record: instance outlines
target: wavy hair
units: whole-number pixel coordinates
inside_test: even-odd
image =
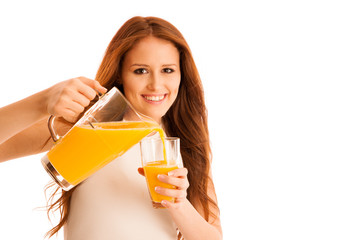
[[[218,210],[217,204],[208,195],[208,187],[213,185],[211,180],[209,171],[211,162],[211,153],[206,110],[203,89],[200,77],[188,45],[181,33],[170,23],[162,19],[154,17],[133,17],[123,24],[111,41],[107,48],[103,59],[96,75],[96,79],[103,86],[109,89],[115,86],[122,90],[122,81],[121,77],[122,63],[125,56],[135,43],[146,37],[151,36],[172,42],[179,52],[180,58],[181,80],[178,95],[173,104],[168,111],[162,118],[163,128],[168,136],[175,136],[181,138],[181,153],[184,165],[188,170],[188,179],[190,184],[187,197],[192,204],[197,203],[201,204],[205,219],[208,221],[210,216],[215,217]],[[49,205],[48,213],[53,210],[60,210],[61,216],[59,224],[49,231],[47,236],[51,237],[56,233],[66,224],[70,208],[72,191],[67,192],[63,191],[59,199],[53,203]]]

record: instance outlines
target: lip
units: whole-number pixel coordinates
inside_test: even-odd
[[[163,103],[166,99],[168,95],[169,94],[143,94],[141,95],[142,97],[145,101],[146,102],[148,103],[157,105]],[[163,96],[165,97],[161,100],[157,101],[153,101],[146,98],[147,97],[160,97]]]

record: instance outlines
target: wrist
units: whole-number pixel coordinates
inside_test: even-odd
[[[48,100],[51,94],[49,89],[46,89],[34,95],[34,103],[37,106],[35,110],[36,110],[40,119],[42,119],[49,116],[50,114],[48,111]]]

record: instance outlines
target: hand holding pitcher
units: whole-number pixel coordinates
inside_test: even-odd
[[[46,109],[49,114],[56,116],[62,117],[69,122],[75,122],[80,113],[82,113],[87,106],[89,105],[90,101],[94,99],[98,93],[104,94],[108,90],[101,86],[98,81],[83,77],[78,77],[61,82],[55,85],[48,89]]]

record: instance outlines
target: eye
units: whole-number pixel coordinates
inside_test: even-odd
[[[133,73],[138,74],[144,74],[148,73],[147,69],[143,68],[139,68],[133,71],[135,72]]]
[[[167,73],[171,73],[175,71],[174,69],[169,68],[166,68],[162,69],[162,72]]]

